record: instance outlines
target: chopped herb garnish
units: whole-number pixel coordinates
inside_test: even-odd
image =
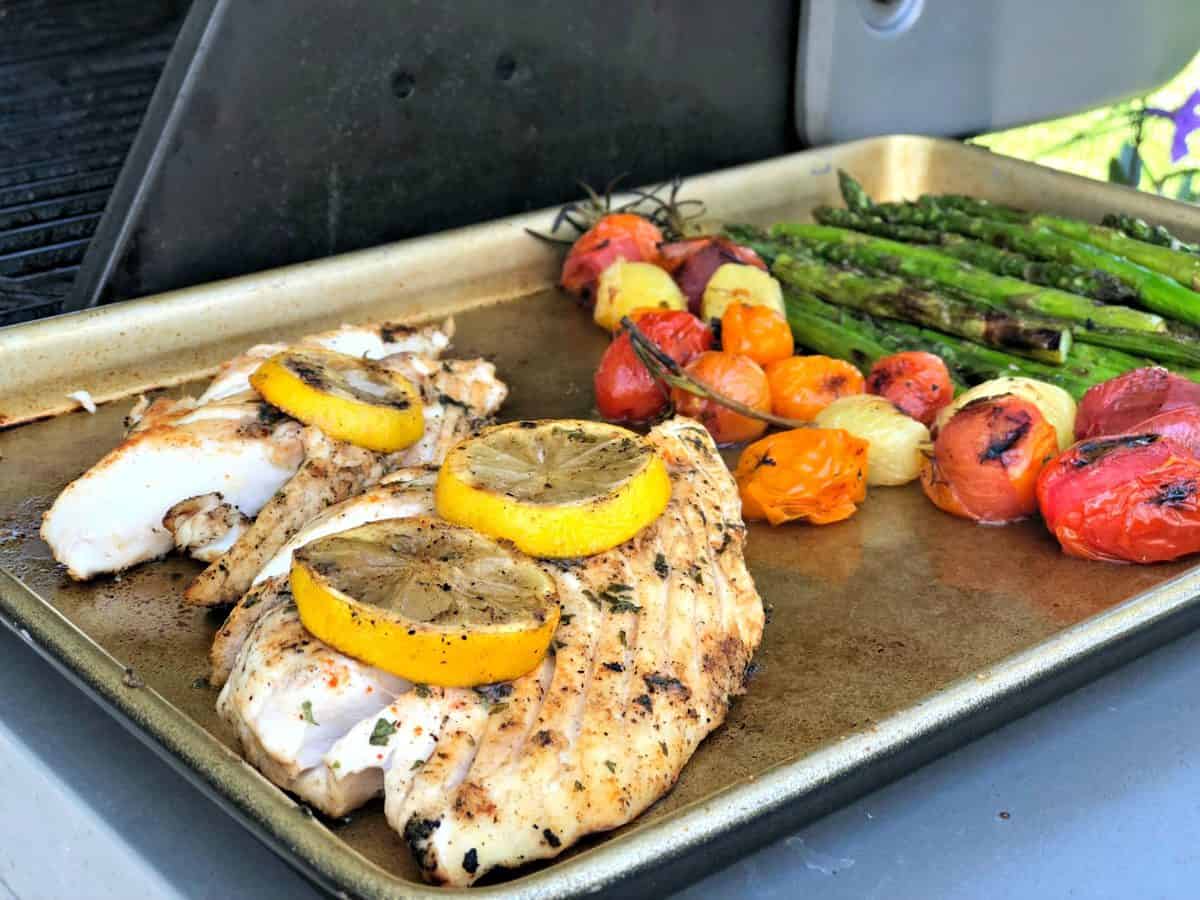
[[[313,715],[312,704],[310,700],[305,700],[301,705],[302,715],[303,719],[309,724],[314,725],[318,725]]]
[[[564,613],[560,615],[560,623],[564,625],[569,625],[572,621],[574,617],[573,614]]]
[[[618,640],[622,647],[628,647],[627,638],[625,630],[621,629],[618,633]]]
[[[510,704],[506,702],[500,702],[489,705],[488,714],[491,715],[499,713],[507,709]]]
[[[616,763],[610,760],[606,760],[604,764],[608,769],[611,773],[615,773],[617,768]]]
[[[584,791],[585,789],[584,785],[577,779],[574,784],[575,791],[580,792]]]
[[[605,590],[607,592],[632,592],[634,588],[629,585],[621,583],[615,583],[615,582],[608,585]]]
[[[423,766],[425,761],[426,760],[418,759],[413,762],[410,768],[410,771],[415,771]]]
[[[585,598],[597,608],[601,608],[601,602],[594,592],[589,589],[584,589],[583,592]]]
[[[659,744],[661,751],[664,756],[668,756],[669,754],[668,745],[664,742],[660,742]]]
[[[654,562],[654,568],[659,577],[664,579],[669,576],[670,568],[663,553],[657,553]]]
[[[420,698],[427,698],[431,696],[431,691],[427,685],[418,683],[414,685],[414,693]]]
[[[339,760],[335,760],[331,765],[331,769],[336,770],[341,769],[341,763]]]
[[[391,736],[397,731],[395,723],[383,718],[377,720],[369,739],[369,744],[373,746],[386,746]]]
[[[642,611],[640,606],[627,600],[607,598],[610,604],[610,612],[614,614],[635,613]]]

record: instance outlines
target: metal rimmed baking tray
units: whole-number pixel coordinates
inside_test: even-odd
[[[68,581],[37,536],[39,517],[60,489],[118,441],[129,396],[150,388],[188,390],[218,362],[249,344],[370,318],[426,319],[455,313],[457,354],[490,356],[512,388],[503,418],[589,415],[592,373],[605,337],[552,287],[558,257],[523,231],[547,226],[552,213],[544,212],[0,331],[0,415],[12,427],[0,433],[0,612],[6,623],[292,863],[333,892],[366,897],[451,895],[420,883],[407,849],[372,804],[340,823],[317,819],[240,760],[231,733],[215,718],[215,692],[202,681],[216,618],[178,602],[196,564],[172,558],[81,586]],[[756,676],[725,724],[702,745],[673,792],[625,829],[587,841],[555,861],[470,890],[474,894],[545,898],[620,885],[623,893],[660,894],[850,797],[1199,622],[1200,571],[1185,563],[1152,567],[1117,567],[1066,559],[1038,523],[984,529],[946,516],[912,487],[875,490],[856,517],[829,527],[751,528],[749,566],[771,612]],[[894,136],[809,152],[690,180],[686,195],[705,199],[713,219],[762,222],[804,217],[815,204],[836,201],[836,167],[848,168],[880,199],[949,190],[1095,218],[1114,207],[1161,221],[1190,237],[1200,237],[1200,212],[1173,203],[1024,164],[950,142]],[[81,388],[105,403],[94,416],[75,411],[66,394]]]

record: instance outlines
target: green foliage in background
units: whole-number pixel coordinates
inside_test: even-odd
[[[1079,115],[974,138],[973,142],[1003,154],[1034,161],[1044,165],[1097,179],[1129,184],[1174,198],[1195,202],[1200,201],[1200,54],[1176,78],[1151,94]]]

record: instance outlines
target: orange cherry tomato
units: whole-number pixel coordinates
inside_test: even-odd
[[[928,426],[932,426],[939,411],[953,400],[953,384],[947,367],[941,358],[928,352],[910,351],[890,355],[877,360],[866,379],[866,392],[884,397],[904,413]]]
[[[744,356],[718,351],[709,351],[699,355],[685,366],[685,371],[703,385],[725,396],[761,412],[769,413],[771,409],[771,397],[766,375],[756,363]],[[700,397],[675,387],[672,392],[672,400],[678,413],[700,420],[719,444],[738,443],[755,439],[763,434],[767,426],[765,422],[736,413],[714,401]]]
[[[1141,433],[1083,440],[1044,467],[1037,482],[1037,494],[1044,521],[1068,555],[1097,560],[1143,563],[1168,561],[1200,551],[1200,461],[1184,446],[1162,435]]]
[[[773,434],[747,447],[740,457],[735,472],[743,507],[743,517],[749,520],[764,519],[775,525],[803,518],[813,524],[825,524],[847,519],[866,497],[866,474],[869,443],[841,429],[802,428]]]
[[[635,262],[659,263],[658,245],[663,241],[663,235],[657,226],[640,215],[628,213],[613,213],[604,216],[575,242],[564,261],[560,283],[565,290],[590,302],[600,275],[608,266],[619,259]]]
[[[776,361],[791,357],[794,351],[794,338],[786,319],[776,310],[766,307],[734,303],[727,308],[721,320],[721,344],[725,351],[744,355],[764,366]]]
[[[825,356],[815,355],[791,357],[770,363],[766,370],[771,392],[774,414],[800,420],[811,420],[824,408],[839,398],[863,393],[864,379],[858,369],[848,362]]]
[[[931,455],[924,460],[921,475],[922,487],[934,504],[953,515],[988,523],[1001,524],[1025,518],[1037,511],[1036,483],[1043,466],[1057,454],[1057,432],[1031,401],[1009,394],[969,402],[939,430]]]

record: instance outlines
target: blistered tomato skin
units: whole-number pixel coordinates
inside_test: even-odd
[[[605,215],[575,242],[564,261],[560,282],[564,289],[591,304],[599,277],[608,266],[620,259],[632,262],[658,263],[658,245],[664,240],[661,231],[650,221],[639,215],[623,213]]]
[[[933,425],[939,411],[953,400],[953,384],[945,363],[936,355],[920,351],[909,351],[891,355],[878,360],[872,367],[866,381],[866,392],[887,398],[902,412],[929,427]]]
[[[1185,406],[1157,414],[1139,423],[1134,430],[1140,434],[1154,434],[1171,439],[1200,459],[1200,406]]]
[[[628,333],[622,332],[606,349],[594,377],[594,387],[597,407],[602,417],[613,422],[641,423],[653,420],[666,411],[669,400],[669,392],[665,385],[655,380],[637,356]],[[685,365],[713,345],[713,336],[710,329],[689,313],[677,311],[643,313],[635,317],[636,325],[642,333],[676,362]]]
[[[1075,437],[1080,440],[1107,435],[1125,434],[1137,429],[1140,423],[1160,413],[1190,406],[1200,406],[1200,384],[1170,372],[1162,367],[1146,367],[1129,372],[1094,386],[1086,392],[1079,405],[1075,425]]]
[[[924,462],[921,475],[922,487],[934,504],[951,514],[989,524],[1002,524],[1026,518],[1037,511],[1036,479],[1042,468],[1058,451],[1057,436],[1053,427],[1030,401],[1010,395],[978,400],[965,406],[940,429],[931,453]]]
[[[728,307],[721,320],[721,334],[722,350],[747,356],[762,366],[791,357],[794,351],[794,339],[786,318],[775,310],[765,307],[735,303]]]
[[[743,451],[735,472],[741,498],[743,516],[748,520],[766,520],[775,525],[802,519],[813,524],[826,524],[843,520],[853,515],[866,496],[869,443],[841,429],[805,428],[776,433],[755,442]]]
[[[1046,523],[1066,554],[1092,560],[1141,563],[1166,562],[1200,551],[1200,461],[1176,441],[1152,433],[1100,438],[1077,443],[1042,470],[1037,487],[1039,506]]]
[[[771,391],[773,410],[777,415],[804,421],[812,420],[819,412],[837,399],[863,393],[864,380],[858,369],[846,361],[820,355],[790,357],[769,364],[766,369]]]
[[[759,366],[747,357],[718,351],[710,351],[700,355],[685,367],[686,372],[703,385],[728,398],[765,413],[771,412],[771,396],[765,373]],[[767,427],[765,422],[735,412],[715,401],[704,398],[678,388],[672,390],[672,400],[678,413],[697,419],[704,425],[718,444],[725,445],[753,440],[761,436]]]

